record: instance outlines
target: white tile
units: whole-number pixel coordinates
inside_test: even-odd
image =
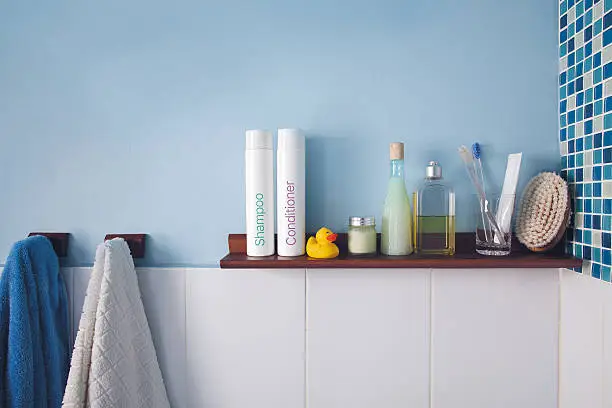
[[[73,307],[73,338],[76,338],[82,313],[84,302],[92,268],[90,267],[76,267],[72,268],[73,280],[73,293],[72,297]]]
[[[610,45],[609,45],[602,49],[602,61],[612,61],[612,46]]]
[[[599,230],[593,230],[592,233],[592,245],[595,247],[601,247],[601,231]]]
[[[612,181],[606,181],[602,182],[602,197],[605,198],[612,198]]]
[[[593,54],[601,50],[602,48],[602,36],[601,34],[597,36],[592,40],[592,45],[593,51],[592,49]],[[604,62],[603,59],[602,62]]]
[[[584,219],[584,214],[582,213],[576,213],[575,216],[575,225],[577,228],[581,228],[583,227]]]
[[[602,281],[567,270],[562,270],[561,275],[560,330],[559,391],[559,408],[602,407],[604,387],[603,380],[603,351],[604,347],[603,316],[603,306],[601,297]]]
[[[187,269],[187,363],[188,407],[243,408],[291,408],[304,407],[305,295],[305,270],[269,270]]]
[[[568,67],[567,62],[567,56],[562,58],[561,57],[559,66],[560,72],[566,71]]]
[[[592,181],[592,166],[587,166],[585,167],[584,168],[584,180],[585,182],[590,181]]]
[[[575,109],[575,101],[576,97],[574,93],[573,95],[571,95],[567,98],[568,110],[572,110]]]
[[[567,155],[568,153],[568,147],[567,142],[560,142],[560,147],[561,155]]]
[[[592,71],[586,72],[583,76],[584,89],[592,87],[593,83],[593,75]]]
[[[429,408],[429,322],[430,270],[382,270],[307,270],[307,349],[308,361],[307,378],[308,390],[307,399],[309,408],[369,408],[374,407],[397,408],[402,407]]]
[[[587,166],[591,166],[593,163],[593,151],[591,150],[589,150],[584,152],[584,165]]]
[[[603,128],[603,120],[602,116],[596,116],[593,121],[594,127],[594,131],[597,132],[602,130]]]
[[[598,19],[603,16],[604,5],[604,1],[600,1],[600,2],[593,6],[593,21],[595,21]]]
[[[612,96],[612,79],[610,79],[604,82],[603,91],[603,97]]]
[[[480,407],[515,408],[557,408],[558,298],[558,269],[477,269],[439,270],[433,269],[432,281],[432,408]]]
[[[583,122],[578,122],[575,127],[576,137],[582,137],[584,134],[584,126]]]
[[[582,33],[581,33],[575,36],[575,49],[579,49],[578,48],[583,46],[584,42],[583,41],[584,38]]]
[[[158,359],[171,406],[178,408],[187,407],[186,354],[186,321],[185,268],[138,268],[137,272],[139,285],[146,315],[152,335]]]
[[[576,10],[575,6],[568,10],[567,16],[567,21],[568,25],[572,23],[576,18]]]
[[[591,262],[587,260],[583,260],[582,265],[582,271],[583,275],[587,276],[591,276],[592,267],[592,263]]]

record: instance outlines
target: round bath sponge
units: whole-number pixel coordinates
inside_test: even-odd
[[[545,172],[534,177],[525,188],[519,210],[516,227],[516,234],[520,242],[534,252],[542,252],[553,248],[563,237],[570,214],[570,201],[567,183],[557,173]]]

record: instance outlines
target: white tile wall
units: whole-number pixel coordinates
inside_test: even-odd
[[[512,408],[557,408],[558,302],[558,271],[547,269],[480,269],[476,270],[433,270],[432,281],[432,408],[479,407]]]
[[[307,270],[307,395],[309,408],[369,408],[374,407],[397,408],[405,407],[418,408],[429,408],[429,318],[430,270],[388,270]]]
[[[253,270],[189,269],[187,273],[187,382],[189,389],[188,407],[242,408],[300,408],[304,407],[305,313],[305,270]]]

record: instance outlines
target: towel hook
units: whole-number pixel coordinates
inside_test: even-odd
[[[147,235],[142,233],[143,234],[107,234],[105,237],[105,241],[110,240],[114,238],[123,238],[126,242],[131,252],[133,258],[143,258],[145,254],[145,239]]]
[[[31,232],[27,237],[36,236],[43,236],[49,239],[58,258],[66,257],[68,252],[69,233],[57,233],[35,232]]]

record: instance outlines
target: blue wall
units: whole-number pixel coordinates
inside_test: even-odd
[[[408,188],[416,187],[427,160],[438,159],[458,192],[458,230],[471,230],[471,210],[466,206],[472,191],[456,153],[457,146],[479,140],[484,146],[486,168],[493,183],[501,186],[507,153],[524,151],[521,185],[538,171],[558,168],[557,120],[557,3],[528,0],[405,1],[315,0],[306,2],[264,0],[186,1],[166,2],[113,0],[104,2],[4,2],[0,8],[0,257],[4,260],[12,243],[34,229],[72,232],[70,264],[92,263],[96,244],[109,232],[148,232],[151,237],[147,264],[214,265],[226,251],[226,233],[244,231],[243,172],[244,129],[253,128],[301,127],[308,134],[308,222],[310,231],[323,224],[343,231],[348,215],[373,214],[380,218],[388,173],[388,142],[399,140],[407,142]]]

